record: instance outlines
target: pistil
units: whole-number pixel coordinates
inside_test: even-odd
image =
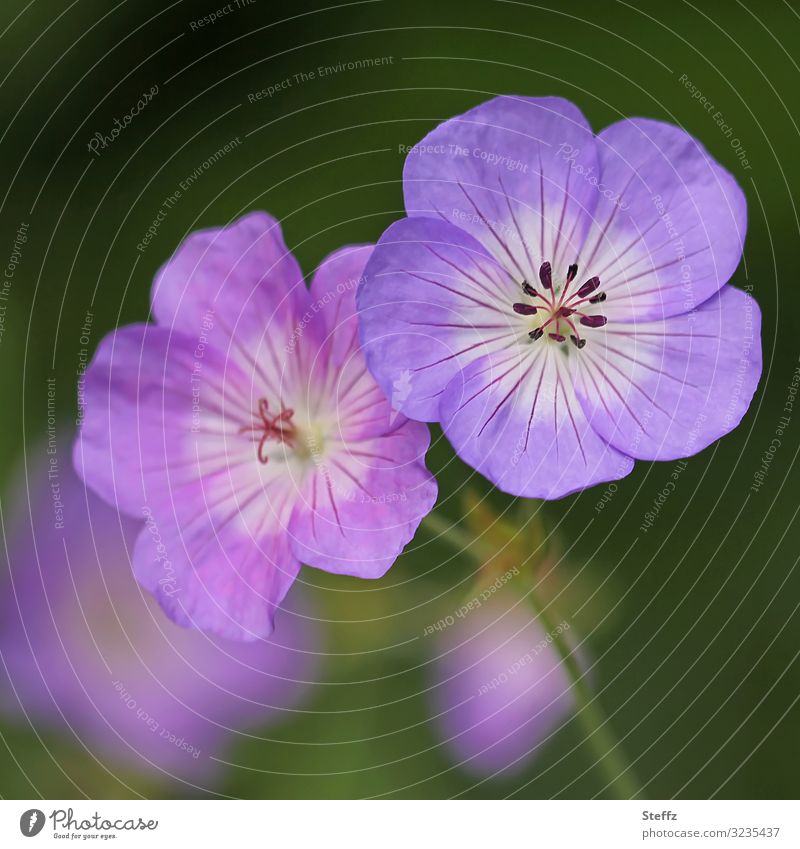
[[[267,464],[269,458],[265,452],[267,443],[272,441],[294,448],[296,443],[297,435],[296,429],[292,421],[294,410],[290,408],[285,408],[281,405],[280,412],[273,414],[269,412],[269,405],[266,398],[261,398],[258,402],[257,412],[254,416],[255,421],[252,425],[240,427],[239,433],[251,433],[260,434],[257,451],[258,460],[263,464]]]

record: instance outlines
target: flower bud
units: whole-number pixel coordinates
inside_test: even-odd
[[[438,735],[454,761],[474,775],[504,777],[520,770],[532,761],[572,712],[574,704],[567,672],[553,641],[570,628],[567,622],[559,622],[552,633],[547,633],[526,601],[514,591],[506,588],[459,620],[438,638],[436,658],[433,665],[435,680],[430,694],[434,702]]]

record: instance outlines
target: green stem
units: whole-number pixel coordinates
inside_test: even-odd
[[[603,773],[610,791],[619,799],[643,798],[642,790],[636,779],[631,765],[624,753],[597,698],[592,693],[571,648],[562,631],[549,615],[547,602],[539,597],[538,588],[532,585],[529,598],[545,632],[552,637],[554,646],[562,662],[570,683],[576,707],[576,715],[582,726],[588,743],[595,758],[594,763]],[[482,567],[496,553],[466,532],[455,526],[445,517],[431,513],[423,521],[429,532],[446,541],[454,548],[469,555]]]

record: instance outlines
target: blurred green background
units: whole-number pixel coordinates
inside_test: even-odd
[[[262,207],[281,219],[287,243],[308,272],[337,245],[374,240],[402,211],[402,152],[438,123],[498,93],[563,96],[577,103],[597,130],[623,116],[647,116],[681,124],[733,173],[749,199],[749,225],[744,259],[731,282],[751,288],[763,311],[764,376],[750,411],[737,431],[691,460],[653,526],[646,534],[638,529],[674,465],[640,463],[599,512],[603,486],[543,508],[580,578],[572,603],[597,662],[595,681],[602,703],[650,797],[797,797],[800,750],[800,576],[797,569],[798,487],[793,474],[800,442],[800,409],[784,435],[759,493],[748,490],[774,435],[800,351],[796,188],[799,184],[800,11],[793,2],[465,2],[461,0],[375,0],[342,4],[280,4],[256,0],[195,31],[190,24],[225,4],[200,2],[5,0],[1,9],[0,260],[10,253],[20,222],[30,227],[9,295],[0,352],[2,419],[0,458],[5,484],[21,455],[23,443],[45,433],[46,378],[57,377],[59,421],[65,441],[76,414],[74,387],[85,313],[94,313],[91,349],[113,326],[146,319],[152,275],[187,233]],[[258,797],[467,796],[590,797],[603,788],[577,728],[567,726],[523,775],[480,784],[454,766],[429,727],[424,639],[392,652],[374,649],[409,640],[459,602],[472,568],[420,531],[417,541],[382,581],[369,585],[303,570],[329,623],[326,668],[306,713],[232,752],[233,767],[215,789],[222,794]],[[93,797],[131,794],[72,743],[10,725],[0,725],[0,795],[70,797],[77,792],[46,754],[48,747],[83,793]],[[466,485],[487,496],[500,512],[512,504],[463,468],[436,430],[429,464],[440,473],[441,510],[458,519]],[[184,191],[144,251],[136,249],[165,199],[215,150],[238,137],[240,143]],[[158,95],[99,157],[87,151],[87,144],[156,84]],[[684,84],[688,78],[715,105],[746,153],[747,169],[725,133]],[[186,792],[150,776],[125,776],[133,792],[164,797]],[[380,57],[380,65],[295,79],[321,66]],[[260,99],[249,96],[289,78],[291,85]]]

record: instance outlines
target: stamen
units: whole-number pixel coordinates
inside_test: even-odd
[[[577,295],[582,298],[587,296],[599,288],[600,284],[600,278],[595,276],[586,281],[577,291]]]
[[[598,291],[601,284],[600,276],[593,276],[586,280],[577,291],[568,294],[571,283],[576,279],[579,267],[577,262],[569,265],[564,286],[557,292],[553,287],[551,262],[543,262],[539,269],[539,278],[544,290],[537,290],[524,279],[521,284],[522,291],[531,297],[539,298],[543,301],[535,306],[519,302],[512,305],[515,313],[528,316],[540,314],[544,317],[538,328],[527,333],[533,342],[542,338],[546,332],[550,339],[560,343],[565,342],[568,334],[571,342],[578,349],[584,348],[587,340],[582,337],[577,326],[578,320],[583,327],[597,328],[605,326],[608,320],[604,315],[587,315],[582,311],[584,303],[597,304],[606,301],[606,293]]]
[[[570,319],[565,317],[563,320],[568,326],[572,332],[576,337],[580,338],[580,334],[575,325]]]
[[[590,316],[582,316],[580,319],[580,323],[585,326],[594,328],[601,327],[607,324],[607,317],[600,315],[594,315]]]

